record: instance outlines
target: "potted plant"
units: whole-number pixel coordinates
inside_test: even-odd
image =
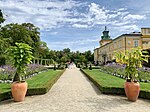
[[[26,65],[30,63],[31,63],[32,58],[33,58],[31,50],[33,49],[28,45],[24,43],[15,43],[15,46],[11,46],[8,51],[9,52],[9,56],[10,56],[13,62],[13,66],[16,68],[16,72],[14,77],[13,79],[13,83],[11,85],[11,89],[12,95],[14,99],[14,101],[23,101],[27,91],[27,83],[23,80],[22,79],[22,75],[25,74]]]
[[[115,56],[116,62],[121,63],[119,64],[124,64],[125,68],[126,81],[124,85],[124,87],[126,95],[130,101],[136,101],[138,97],[140,90],[140,85],[138,81],[137,80],[138,74],[138,70],[141,66],[142,68],[142,62],[144,61],[148,62],[148,56],[146,51],[142,51],[142,49],[140,48],[134,48],[130,50],[126,50],[125,53],[121,52],[115,52]],[[145,55],[142,54],[145,53]]]
[[[56,70],[56,62],[54,60],[54,68],[52,69]]]
[[[92,64],[90,63],[89,71],[90,70],[92,70]]]

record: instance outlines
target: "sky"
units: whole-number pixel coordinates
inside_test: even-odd
[[[69,48],[73,51],[78,51],[83,52],[89,50],[93,51],[95,48],[99,47],[99,40],[100,40],[105,27],[106,26],[110,33],[111,38],[113,39],[125,33],[130,33],[135,31],[140,32],[141,27],[150,27],[150,7],[149,9],[150,0],[0,0],[0,7],[6,20],[3,25],[11,23],[32,23],[36,26],[40,28],[40,35],[41,41],[46,42],[50,50],[61,50],[65,48]]]

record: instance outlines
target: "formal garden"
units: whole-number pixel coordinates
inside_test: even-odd
[[[150,99],[150,68],[146,67],[142,67],[142,61],[146,61],[141,52],[141,50],[137,52],[133,51],[135,55],[130,59],[125,57],[128,56],[123,54],[119,55],[117,63],[109,63],[105,65],[97,66],[94,65],[94,55],[90,50],[83,53],[79,52],[80,51],[73,52],[68,48],[63,49],[62,51],[50,50],[45,42],[40,41],[40,29],[33,24],[29,23],[24,23],[20,24],[16,23],[12,23],[0,27],[0,43],[1,41],[0,50],[0,101],[6,100],[14,97],[14,93],[11,93],[12,89],[16,87],[11,85],[18,83],[21,84],[25,82],[26,88],[25,92],[23,96],[28,95],[38,95],[47,93],[52,86],[58,79],[63,73],[68,66],[69,63],[75,63],[76,67],[81,68],[81,70],[103,93],[108,94],[114,94],[125,95],[124,84],[125,80],[132,82],[140,82],[140,90],[139,97],[143,98]],[[0,10],[0,24],[4,22],[5,20]],[[49,61],[51,63],[42,62],[44,59]],[[20,100],[16,99],[16,101],[24,101],[24,98]],[[41,64],[37,61],[35,62],[36,59],[41,61]],[[23,90],[20,88],[19,92]],[[148,58],[150,57],[145,57]]]

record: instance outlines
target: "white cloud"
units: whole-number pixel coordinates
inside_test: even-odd
[[[80,5],[80,3],[71,0],[65,1],[66,2],[56,0],[54,1],[50,1],[46,0],[44,1],[32,0],[28,0],[21,2],[18,0],[7,0],[4,2],[5,1],[0,1],[0,6],[2,9],[4,13],[4,15],[8,15],[7,19],[6,17],[6,22],[5,24],[13,22],[23,23],[24,22],[31,22],[38,26],[42,29],[51,28],[55,28],[60,27],[63,22],[65,22],[64,20],[65,18],[69,18],[71,11],[74,7],[76,7]]]
[[[78,28],[88,28],[88,25],[77,24],[73,24],[72,26]]]
[[[118,9],[118,11],[126,11],[128,9],[126,8],[122,8]]]
[[[89,4],[89,15],[90,17],[95,19],[96,20],[106,20],[107,18],[107,16],[105,10],[103,8],[99,8],[101,7],[97,4],[93,3],[92,2],[90,6]]]
[[[139,14],[134,15],[129,13],[126,8],[121,8],[117,10],[109,10],[104,7],[100,6],[99,4],[93,3],[88,4],[87,2],[82,2],[70,0],[63,1],[55,0],[50,1],[48,0],[42,0],[44,1],[36,0],[27,0],[23,1],[19,0],[6,0],[4,1],[0,1],[0,6],[2,9],[4,13],[4,15],[9,15],[7,16],[5,24],[10,23],[17,23],[15,22],[21,23],[26,22],[30,22],[34,24],[39,27],[40,27],[41,30],[44,30],[48,28],[59,28],[65,26],[69,26],[76,28],[89,28],[94,27],[98,25],[108,25],[106,24],[117,26],[129,25],[131,22],[131,24],[139,20],[145,19],[147,17],[144,15],[137,15]],[[76,9],[80,8],[87,9],[84,11],[78,10]]]
[[[146,18],[145,15],[136,15],[128,14],[128,15],[124,17],[124,20],[141,20]]]
[[[125,33],[129,33],[135,31],[139,31],[140,28],[136,25],[132,24],[131,25],[127,25],[115,27],[113,28],[120,32]]]

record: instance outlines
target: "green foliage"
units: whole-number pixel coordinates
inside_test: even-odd
[[[6,63],[5,57],[0,57],[0,66],[7,64]]]
[[[33,55],[37,57],[41,57],[39,55],[39,49],[41,48],[40,44],[41,46],[40,41],[40,34],[39,30],[41,30],[37,27],[33,25],[35,24],[29,23],[22,23],[24,24],[20,24],[28,31],[28,33],[32,41],[32,44],[28,44],[33,48]]]
[[[142,49],[138,48],[135,48],[129,51],[127,50],[126,49],[125,53],[120,52],[116,52],[115,54],[116,62],[120,63],[121,64],[125,64],[126,66],[125,68],[126,74],[129,80],[130,79],[131,81],[135,81],[137,76],[138,76],[138,68],[142,67],[142,62],[144,61],[148,62],[148,57],[147,55],[143,55],[142,52],[143,52]],[[145,52],[146,54],[146,51]]]
[[[54,62],[54,68],[52,69],[56,70],[56,64]]]
[[[42,42],[41,40],[40,45],[38,50],[38,54],[39,56],[37,57],[42,58],[47,58],[47,55],[49,55],[49,48],[47,46],[46,42]]]
[[[31,46],[33,44],[33,40],[30,38],[29,31],[23,27],[23,26],[16,23],[17,24],[11,23],[12,24],[8,24],[1,28],[3,29],[1,30],[3,34],[2,35],[3,38],[9,38],[9,43],[13,46],[14,46],[16,42],[21,43],[25,43]]]
[[[0,24],[4,22],[5,20],[3,17],[3,15],[1,11],[1,8],[0,10]]]
[[[33,58],[31,50],[33,49],[28,45],[23,43],[16,43],[16,46],[11,46],[9,50],[8,51],[9,55],[13,61],[13,64],[16,69],[16,73],[14,79],[14,81],[21,81],[21,75],[20,77],[21,73],[23,73],[25,71],[26,67],[26,65],[31,63],[32,58]]]
[[[90,64],[89,70],[92,70],[92,65]]]
[[[54,59],[54,61],[55,61],[59,64],[65,64],[67,62],[73,62],[77,64],[78,63],[80,63],[82,65],[86,65],[90,62],[93,62],[94,61],[94,57],[93,53],[90,52],[92,51],[86,51],[83,53],[78,52],[80,51],[72,52],[71,52],[69,48],[66,48],[61,51],[50,50],[48,55],[46,57],[50,59]]]
[[[33,24],[29,23],[18,24],[10,23],[12,24],[8,24],[2,27],[1,30],[0,38],[2,38],[1,41],[2,39],[4,43],[2,47],[0,45],[0,50],[3,49],[5,49],[4,45],[8,45],[7,44],[12,46],[16,46],[15,45],[16,42],[21,43],[25,43],[32,47],[33,48],[32,50],[34,55],[36,55],[36,57],[39,57],[40,41],[39,32],[39,28],[34,26]]]

